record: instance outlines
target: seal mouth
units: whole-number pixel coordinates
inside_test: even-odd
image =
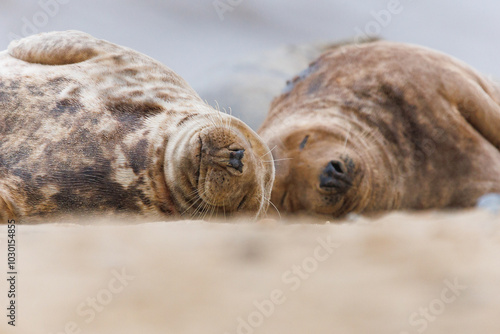
[[[248,195],[249,194],[245,194],[240,203],[238,204],[237,211],[240,211],[243,207],[243,206],[245,203],[247,199]]]

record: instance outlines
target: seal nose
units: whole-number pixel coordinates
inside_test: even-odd
[[[239,171],[240,172],[242,172],[243,164],[241,160],[243,159],[244,155],[244,149],[240,149],[242,150],[231,151],[229,155],[229,166]]]
[[[320,187],[324,189],[334,189],[340,191],[347,191],[352,185],[352,178],[348,175],[347,170],[343,162],[336,160],[331,160],[323,170],[320,176]]]

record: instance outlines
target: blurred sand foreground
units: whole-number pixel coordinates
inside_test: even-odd
[[[6,315],[1,316],[0,333],[194,333],[198,334],[253,333],[293,334],[298,333],[500,333],[500,218],[477,210],[458,213],[424,213],[417,215],[395,213],[371,222],[363,218],[354,222],[322,225],[271,223],[265,224],[245,223],[235,224],[188,221],[102,226],[63,224],[17,225],[18,258],[17,307],[17,327],[8,326]],[[6,248],[7,230],[0,225],[0,247]],[[0,288],[4,307],[8,286],[2,278]],[[6,256],[2,256],[2,268],[6,268]]]

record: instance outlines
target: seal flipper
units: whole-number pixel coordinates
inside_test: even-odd
[[[495,83],[486,79],[482,78],[477,74],[468,70],[467,76],[459,75],[447,84],[445,87],[447,95],[454,101],[459,112],[478,132],[500,151],[500,87]]]
[[[8,52],[10,56],[26,62],[47,65],[65,65],[77,63],[85,61],[104,53],[115,51],[118,48],[114,44],[101,40],[95,38],[85,33],[77,31],[65,31],[59,32],[42,33],[11,42],[8,48]]]

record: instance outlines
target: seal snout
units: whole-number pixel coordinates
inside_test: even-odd
[[[231,151],[229,155],[229,166],[235,169],[241,173],[243,170],[242,171],[243,165],[242,160],[244,156],[244,149],[238,149],[240,150]]]
[[[347,191],[352,185],[352,178],[348,173],[347,169],[345,165],[342,161],[336,160],[330,160],[321,173],[319,178],[320,182],[320,188],[326,190],[336,190],[342,192]]]

